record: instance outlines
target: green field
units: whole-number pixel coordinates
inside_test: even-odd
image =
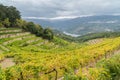
[[[79,43],[69,42],[58,37],[54,36],[54,39],[50,41],[34,35],[29,32],[27,32],[17,28],[4,28],[0,29],[0,59],[1,63],[0,76],[0,80],[58,80],[108,80],[119,80],[120,71],[120,67],[119,60],[120,56],[109,58],[111,57],[117,53],[119,54],[120,42],[120,37],[110,38],[105,38],[101,40],[94,43],[94,39],[90,44],[89,42]],[[109,69],[110,68],[115,65],[117,68],[112,70],[116,71],[112,73]],[[110,61],[114,61],[114,64],[107,63],[108,59],[110,59]],[[107,65],[111,65],[111,67],[106,67]],[[115,73],[116,73],[115,76],[111,75]],[[100,77],[103,75],[103,78]]]

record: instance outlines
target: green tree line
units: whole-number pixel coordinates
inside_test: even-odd
[[[39,25],[32,22],[28,22],[24,20],[21,19],[21,17],[20,12],[15,8],[17,7],[11,6],[5,6],[1,4],[0,5],[0,27],[4,27],[9,28],[16,27],[21,28],[34,34],[37,36],[43,37],[45,39],[52,40],[53,38],[53,34],[52,30],[48,28],[44,29],[43,30],[42,26]]]

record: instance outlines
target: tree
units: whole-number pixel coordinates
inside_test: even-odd
[[[35,26],[36,25],[32,22],[28,22],[26,25],[27,30],[34,34],[37,33]]]
[[[3,27],[5,26],[1,23],[0,24],[0,28]]]
[[[46,39],[50,39],[49,40],[53,39],[53,34],[52,30],[48,29],[50,28],[44,29],[40,26],[41,25],[35,24],[32,22],[27,22],[21,19],[21,17],[20,13],[15,7],[11,6],[5,6],[1,4],[0,5],[0,27],[3,26],[8,28],[9,27],[18,27],[30,32],[38,36],[40,36]]]
[[[29,22],[26,24],[26,28],[25,26],[24,29],[31,32],[32,33],[37,35],[38,36],[42,36],[43,34],[43,29],[40,25],[36,24],[32,23],[34,22]]]
[[[5,6],[1,4],[0,5],[0,21],[3,21],[8,18],[10,23],[11,23],[9,27],[15,27],[15,23],[16,25],[15,21],[16,23],[16,19],[20,19],[21,17],[20,13],[15,7],[11,6]],[[7,27],[8,27],[8,26],[7,25]]]
[[[51,29],[47,28],[45,30],[44,28],[43,34],[43,38],[50,40],[54,39],[53,38],[53,33]]]
[[[15,7],[11,6],[7,8],[7,16],[10,20],[10,22],[12,22],[11,26],[14,26],[16,21],[16,19],[20,19],[21,18],[20,13]]]
[[[15,21],[16,25],[15,26],[20,28],[25,29],[25,27],[27,23],[25,20],[20,19],[16,19],[16,23]]]
[[[8,27],[7,28],[11,25],[10,24],[9,18],[6,18],[3,22],[4,27]]]
[[[0,5],[0,21],[3,21],[6,17],[6,15],[7,7],[6,7],[1,4]]]
[[[42,36],[43,34],[43,29],[40,25],[36,25],[37,33],[36,35],[38,36]]]

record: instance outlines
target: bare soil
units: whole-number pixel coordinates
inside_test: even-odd
[[[1,64],[1,68],[4,69],[15,65],[15,61],[14,63],[13,58],[5,58],[0,64]]]

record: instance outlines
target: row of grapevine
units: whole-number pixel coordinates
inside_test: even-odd
[[[37,36],[29,37],[30,36],[32,35],[28,34],[27,33],[28,37],[21,39],[23,40],[16,39],[21,37],[24,35],[22,35],[14,37],[1,38],[0,42],[1,44],[5,43],[7,44],[5,45],[3,45],[11,50],[12,51],[6,52],[6,54],[0,55],[2,60],[5,57],[13,57],[16,64],[15,66],[7,68],[3,70],[0,70],[1,73],[0,78],[0,79],[15,80],[51,80],[58,79],[64,76],[65,75],[64,79],[68,79],[69,80],[69,77],[74,79],[75,78],[82,79],[81,74],[84,77],[83,73],[85,73],[85,71],[82,71],[82,69],[90,63],[93,63],[107,55],[111,54],[116,50],[120,48],[120,37],[117,38],[105,39],[101,42],[96,44],[90,45],[85,44],[87,43],[78,44],[74,43],[70,43],[56,37],[55,38],[53,41],[47,41],[41,38],[35,37]],[[99,68],[101,69],[95,69],[95,72],[90,74],[94,77],[90,78],[92,80],[100,74],[93,76],[95,74],[99,72],[104,73],[104,68]],[[75,74],[79,75],[78,74],[81,76],[79,76],[74,75],[77,69],[81,70],[79,71]],[[37,45],[37,44],[41,44],[42,45]],[[92,69],[89,70],[92,72]],[[88,77],[90,76],[88,75],[87,75]],[[10,43],[6,43],[7,42],[8,42]]]

